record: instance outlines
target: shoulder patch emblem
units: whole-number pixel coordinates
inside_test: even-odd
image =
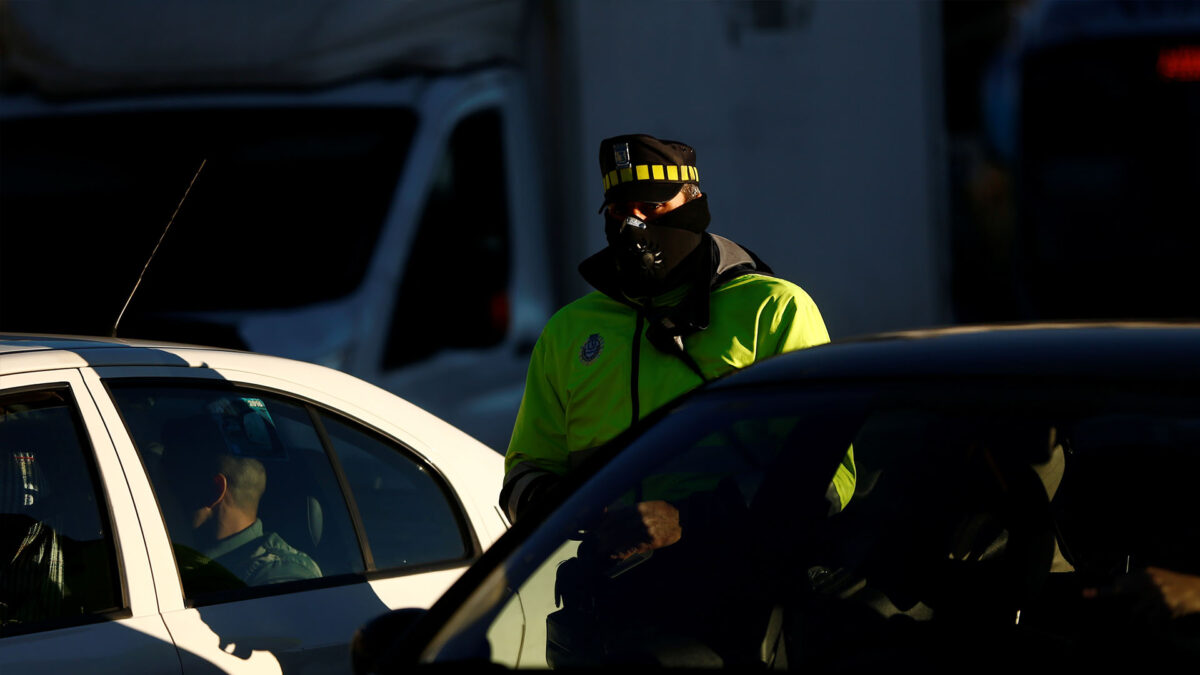
[[[579,358],[584,364],[589,364],[597,358],[602,350],[604,345],[604,339],[598,334],[591,334],[580,350]]]

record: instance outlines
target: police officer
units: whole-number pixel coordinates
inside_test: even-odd
[[[597,290],[565,306],[549,320],[532,353],[524,394],[506,456],[506,474],[499,502],[514,521],[570,468],[653,410],[697,386],[770,356],[827,342],[828,334],[816,304],[799,286],[777,277],[751,250],[706,231],[710,220],[707,198],[700,190],[695,150],[685,144],[644,135],[626,135],[602,140],[599,155],[604,192],[606,248],[582,262],[579,272]],[[637,548],[619,552],[621,557],[674,544],[681,536],[678,511],[666,501],[651,501],[636,505],[649,536]],[[849,453],[832,481],[827,496],[836,512],[853,494],[854,464]]]

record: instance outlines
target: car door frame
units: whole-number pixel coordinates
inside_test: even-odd
[[[139,513],[128,475],[136,476],[140,470],[128,471],[127,459],[117,452],[110,433],[110,429],[80,371],[74,367],[12,374],[0,376],[0,392],[36,391],[65,386],[69,390],[87,442],[84,452],[91,451],[103,493],[97,496],[106,505],[108,522],[116,550],[117,568],[123,609],[96,621],[67,627],[10,636],[0,639],[0,671],[7,673],[66,671],[87,661],[91,673],[126,673],[132,671],[154,673],[180,673],[180,661],[172,636],[160,613],[156,588],[155,568],[151,563]]]

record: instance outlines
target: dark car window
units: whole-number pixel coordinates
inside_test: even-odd
[[[363,572],[365,567],[346,501],[308,409],[303,404],[271,394],[221,385],[155,384],[112,382],[108,384],[149,474],[171,538],[186,596],[194,599],[222,591]]]
[[[1159,387],[1016,387],[1000,382],[981,387],[914,384],[713,393],[677,410],[636,440],[576,493],[506,560],[504,580],[517,594],[499,589],[482,624],[465,623],[438,645],[442,658],[481,657],[520,667],[638,663],[765,666],[852,672],[907,668],[944,670],[988,653],[991,664],[1019,665],[1037,658],[1094,665],[1138,657],[1152,644],[1155,658],[1188,653],[1198,636],[1195,622],[1173,620],[1163,602],[1187,603],[1154,580],[1164,573],[1200,589],[1200,500],[1191,485],[1200,468],[1200,401],[1191,392]],[[633,503],[662,499],[678,508],[683,533],[678,543],[623,560],[612,553],[645,533],[627,519]],[[831,515],[823,496],[836,465],[850,443],[857,466],[856,493],[842,511]]]
[[[392,442],[335,418],[324,416],[322,420],[343,468],[351,491],[354,495],[376,569],[390,569],[461,561],[475,554],[473,544],[460,509],[442,479],[424,464]]]
[[[91,449],[69,391],[65,388],[0,395],[0,635],[72,625],[121,608],[123,603],[112,532]]]

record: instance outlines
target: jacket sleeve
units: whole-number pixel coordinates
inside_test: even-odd
[[[789,283],[786,293],[776,296],[774,312],[764,312],[760,319],[759,336],[767,336],[771,343],[767,345],[760,345],[760,353],[766,355],[774,355],[823,344],[829,342],[829,336],[822,316],[816,304],[806,292],[799,287]]]
[[[522,400],[505,458],[505,480],[500,496],[500,505],[514,523],[519,513],[566,471],[567,459],[565,409],[558,391],[554,356],[545,331],[532,351]]]

